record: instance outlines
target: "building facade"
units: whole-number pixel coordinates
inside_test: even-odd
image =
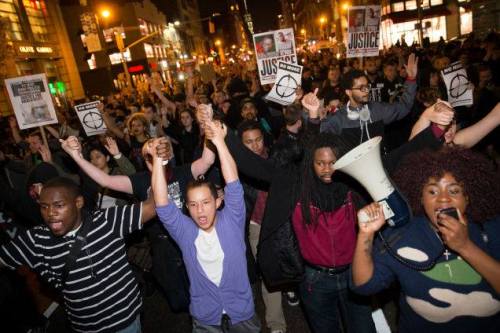
[[[420,38],[420,28],[422,29],[422,38],[429,38],[430,42],[437,42],[441,37],[447,40],[459,37],[472,32],[472,19],[471,0],[408,0],[404,1],[400,0],[384,0],[382,4],[381,33],[382,43],[383,47],[388,47],[404,40],[409,46],[414,42],[421,43]]]
[[[166,17],[150,0],[108,3],[95,1],[77,4],[71,3],[61,7],[64,14],[64,19],[68,33],[71,37],[71,45],[87,96],[98,95],[105,95],[123,88],[127,83],[126,67],[133,85],[137,87],[145,80],[145,75],[154,72],[158,72],[164,80],[168,80],[169,69],[175,69],[176,61],[183,53],[177,32],[173,24],[168,24]],[[122,56],[127,65],[125,66],[122,62]]]
[[[496,0],[474,0],[476,1],[471,1],[470,5],[474,14],[473,17],[473,30],[476,36],[480,38],[485,37],[487,33],[493,30],[499,31],[500,27],[500,1]]]
[[[69,38],[64,23],[58,1],[6,0],[0,0],[0,16],[6,39],[5,51],[3,60],[2,83],[5,78],[42,73],[46,74],[51,92],[54,96],[56,103],[63,103],[65,99],[78,99],[83,97],[84,93],[72,50],[69,46]],[[7,114],[11,112],[8,97],[4,88],[0,96],[0,113]]]

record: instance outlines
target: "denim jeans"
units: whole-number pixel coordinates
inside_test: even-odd
[[[337,274],[331,274],[319,271],[307,266],[306,266],[304,279],[300,285],[300,294],[303,306],[311,329],[313,333],[333,333],[337,332],[354,333],[376,333],[375,326],[372,319],[371,312],[370,299],[352,293],[349,289],[350,269]]]
[[[121,330],[116,332],[117,333],[141,333],[141,327],[140,316],[138,315],[134,321],[127,327]]]

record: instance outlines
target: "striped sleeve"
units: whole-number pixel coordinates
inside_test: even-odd
[[[105,214],[107,222],[113,224],[113,230],[118,234],[121,239],[133,232],[142,228],[141,218],[142,216],[142,203],[130,205],[122,206],[117,206],[111,207],[105,210]]]
[[[0,247],[0,264],[9,268],[14,269],[22,265],[26,265],[30,267],[30,268],[34,268],[37,262],[37,257],[35,253],[35,247],[33,242],[33,238],[28,235],[28,231],[22,231],[17,234],[13,240],[4,245]]]

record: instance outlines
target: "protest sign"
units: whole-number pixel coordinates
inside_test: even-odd
[[[216,74],[212,64],[200,64],[200,66],[199,66],[201,78],[204,83],[209,83],[213,80],[216,79]]]
[[[460,61],[457,62],[450,64],[450,66],[442,70],[441,74],[442,74],[444,81],[446,85],[448,97],[448,101],[453,107],[460,106],[473,105],[473,91],[468,78],[466,71],[463,67]]]
[[[272,89],[266,97],[266,99],[283,105],[289,105],[293,103],[296,97],[296,89],[300,86],[301,82],[302,66],[298,65],[289,64],[284,62],[278,61],[278,69],[276,77],[276,81]]]
[[[101,134],[106,132],[107,128],[105,124],[101,113],[98,108],[100,101],[95,101],[77,105],[74,107],[80,121],[85,131],[87,136],[91,136]]]
[[[80,15],[80,20],[83,32],[85,37],[84,42],[88,53],[97,52],[102,50],[102,48],[99,37],[99,27],[97,23],[95,14],[92,12],[85,12]]]
[[[380,16],[381,10],[379,5],[374,5],[372,6],[355,6],[349,8],[348,17],[348,44],[346,56],[347,58],[356,57],[361,57],[378,56],[379,52],[380,28]]]
[[[293,30],[292,28],[270,31],[253,35],[253,37],[260,81],[262,85],[267,84],[271,84],[275,82],[278,68],[278,62],[280,61],[293,64],[297,64],[297,58]]]
[[[4,80],[5,82],[18,124],[20,129],[26,129],[56,123],[58,122],[46,78],[45,74],[37,74],[35,75],[18,77]]]

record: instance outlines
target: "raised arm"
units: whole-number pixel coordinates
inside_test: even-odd
[[[270,183],[276,170],[272,163],[270,160],[266,160],[252,152],[242,144],[241,139],[229,130],[226,136],[226,143],[233,157],[241,171],[250,177]],[[205,125],[205,123],[209,122],[210,116],[207,112],[208,108],[202,104],[197,107],[197,118],[202,129]]]
[[[152,92],[157,96],[165,107],[170,108],[175,110],[176,106],[175,103],[174,103],[166,98],[158,87],[159,86],[156,86],[152,80],[152,78],[149,78],[150,87]]]
[[[153,149],[150,149],[150,153],[152,157],[153,166],[152,167],[152,176],[151,183],[155,205],[158,206],[166,206],[169,202],[168,198],[167,185],[167,180],[165,176],[163,163],[163,159],[156,154],[155,154]],[[156,143],[153,141],[153,145]]]
[[[374,103],[371,105],[378,106],[372,110],[372,117],[374,117],[374,121],[381,119],[386,125],[396,120],[402,119],[410,113],[414,103],[417,88],[416,79],[418,72],[418,58],[412,53],[409,57],[406,65],[405,66],[408,76],[404,84],[404,91],[399,101],[395,103]]]
[[[126,140],[129,145],[130,143],[129,136],[125,134],[116,124],[114,120],[104,108],[104,106],[101,102],[97,107],[101,114],[104,122],[109,130],[117,137],[121,139],[125,139]]]
[[[366,283],[373,277],[374,271],[374,264],[372,256],[372,250],[375,233],[382,227],[385,222],[384,212],[378,203],[372,203],[362,209],[358,215],[362,212],[369,218],[369,222],[364,223],[358,222],[359,228],[352,266],[352,275],[354,286],[357,287]]]
[[[202,156],[191,164],[191,171],[194,179],[197,179],[200,175],[204,175],[209,169],[213,164],[215,161],[215,155],[213,151],[207,146],[207,142],[205,142],[203,147]]]
[[[47,131],[53,136],[55,137],[53,138],[59,139],[60,137],[59,132],[51,126],[50,125],[46,125],[44,126]]]
[[[483,118],[479,121],[473,125],[463,129],[457,132],[453,141],[457,145],[463,146],[467,148],[471,148],[498,126],[500,125],[500,103],[498,103],[493,110],[492,110]]]
[[[206,137],[211,140],[216,147],[220,161],[221,169],[226,184],[231,183],[238,180],[238,174],[236,164],[227,146],[225,141],[225,137],[227,133],[227,126],[220,122],[216,121],[211,121],[206,123],[205,132]]]
[[[133,194],[132,185],[128,176],[117,175],[113,176],[107,174],[83,158],[81,151],[81,145],[77,138],[71,135],[68,139],[64,140],[60,139],[61,146],[70,156],[85,173],[97,183],[101,186],[117,191],[129,194]]]
[[[439,101],[426,109],[424,111],[419,118],[412,128],[409,140],[412,140],[415,136],[428,127],[433,123],[434,123],[443,129],[450,124],[453,119],[454,115],[454,110],[448,103],[438,100]]]
[[[142,208],[141,223],[145,223],[149,221],[156,216],[155,203],[154,199],[151,195],[147,200],[142,202]]]
[[[122,174],[129,176],[137,172],[134,166],[127,157],[126,157],[121,153],[117,144],[115,140],[110,137],[106,137],[106,144],[104,145],[106,149],[112,156],[115,160]]]

